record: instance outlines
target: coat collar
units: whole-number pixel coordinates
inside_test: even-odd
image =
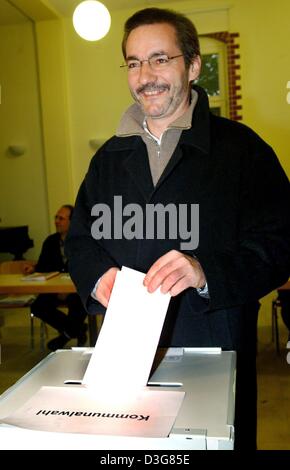
[[[198,86],[192,87],[197,91],[198,95],[198,100],[192,116],[192,128],[183,131],[180,140],[179,144],[184,144],[191,145],[197,148],[201,151],[207,154],[210,152],[210,115],[208,98],[206,92],[202,88]]]
[[[194,147],[204,154],[208,154],[210,150],[210,116],[208,100],[207,96],[204,90],[197,86],[194,87],[198,94],[198,99],[193,113],[192,122],[192,127],[183,131],[178,144],[167,166],[155,188],[153,184],[145,144],[140,136],[116,137],[116,136],[109,141],[106,146],[107,151],[121,152],[126,151],[129,155],[124,159],[122,163],[130,174],[132,179],[144,196],[145,200],[149,201],[152,195],[164,181],[178,163],[182,157],[182,146],[190,146]]]

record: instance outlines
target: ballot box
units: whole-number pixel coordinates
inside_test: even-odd
[[[164,449],[231,450],[234,446],[235,369],[236,361],[235,352],[229,351],[225,352],[217,348],[171,348],[167,350],[158,350],[153,365],[148,385],[149,390],[180,390],[185,392],[185,396],[169,435],[164,438],[155,438],[128,436],[70,433],[41,431],[12,426],[2,422],[0,426],[0,449],[131,449]],[[0,421],[22,406],[43,386],[64,387],[79,387],[92,353],[92,348],[73,348],[69,350],[59,350],[50,354],[30,371],[14,385],[0,396]],[[113,392],[118,395],[118,383],[116,383]]]

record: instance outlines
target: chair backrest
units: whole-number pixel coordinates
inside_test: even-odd
[[[16,274],[23,273],[24,264],[25,265],[27,265],[27,263],[31,263],[33,261],[23,260],[18,260],[14,261],[5,261],[1,263],[0,264],[0,274]]]
[[[290,291],[290,280],[288,280],[288,281],[277,289],[278,293],[280,292],[278,291]]]

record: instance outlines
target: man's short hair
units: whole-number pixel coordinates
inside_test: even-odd
[[[129,34],[135,29],[140,26],[153,24],[166,23],[173,26],[176,32],[177,43],[184,57],[186,67],[188,68],[196,56],[200,56],[200,49],[198,35],[197,31],[193,23],[184,15],[178,12],[172,10],[155,8],[145,8],[147,9],[140,10],[135,13],[125,22],[124,29],[124,33],[122,43],[122,50],[124,58],[126,58],[126,46]]]

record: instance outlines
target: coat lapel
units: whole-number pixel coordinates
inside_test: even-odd
[[[137,147],[130,152],[128,157],[124,161],[123,163],[127,172],[129,173],[131,180],[132,184],[134,184],[142,194],[146,202],[149,201],[154,190],[154,187],[151,174],[148,158],[145,145],[140,138],[140,142]]]

